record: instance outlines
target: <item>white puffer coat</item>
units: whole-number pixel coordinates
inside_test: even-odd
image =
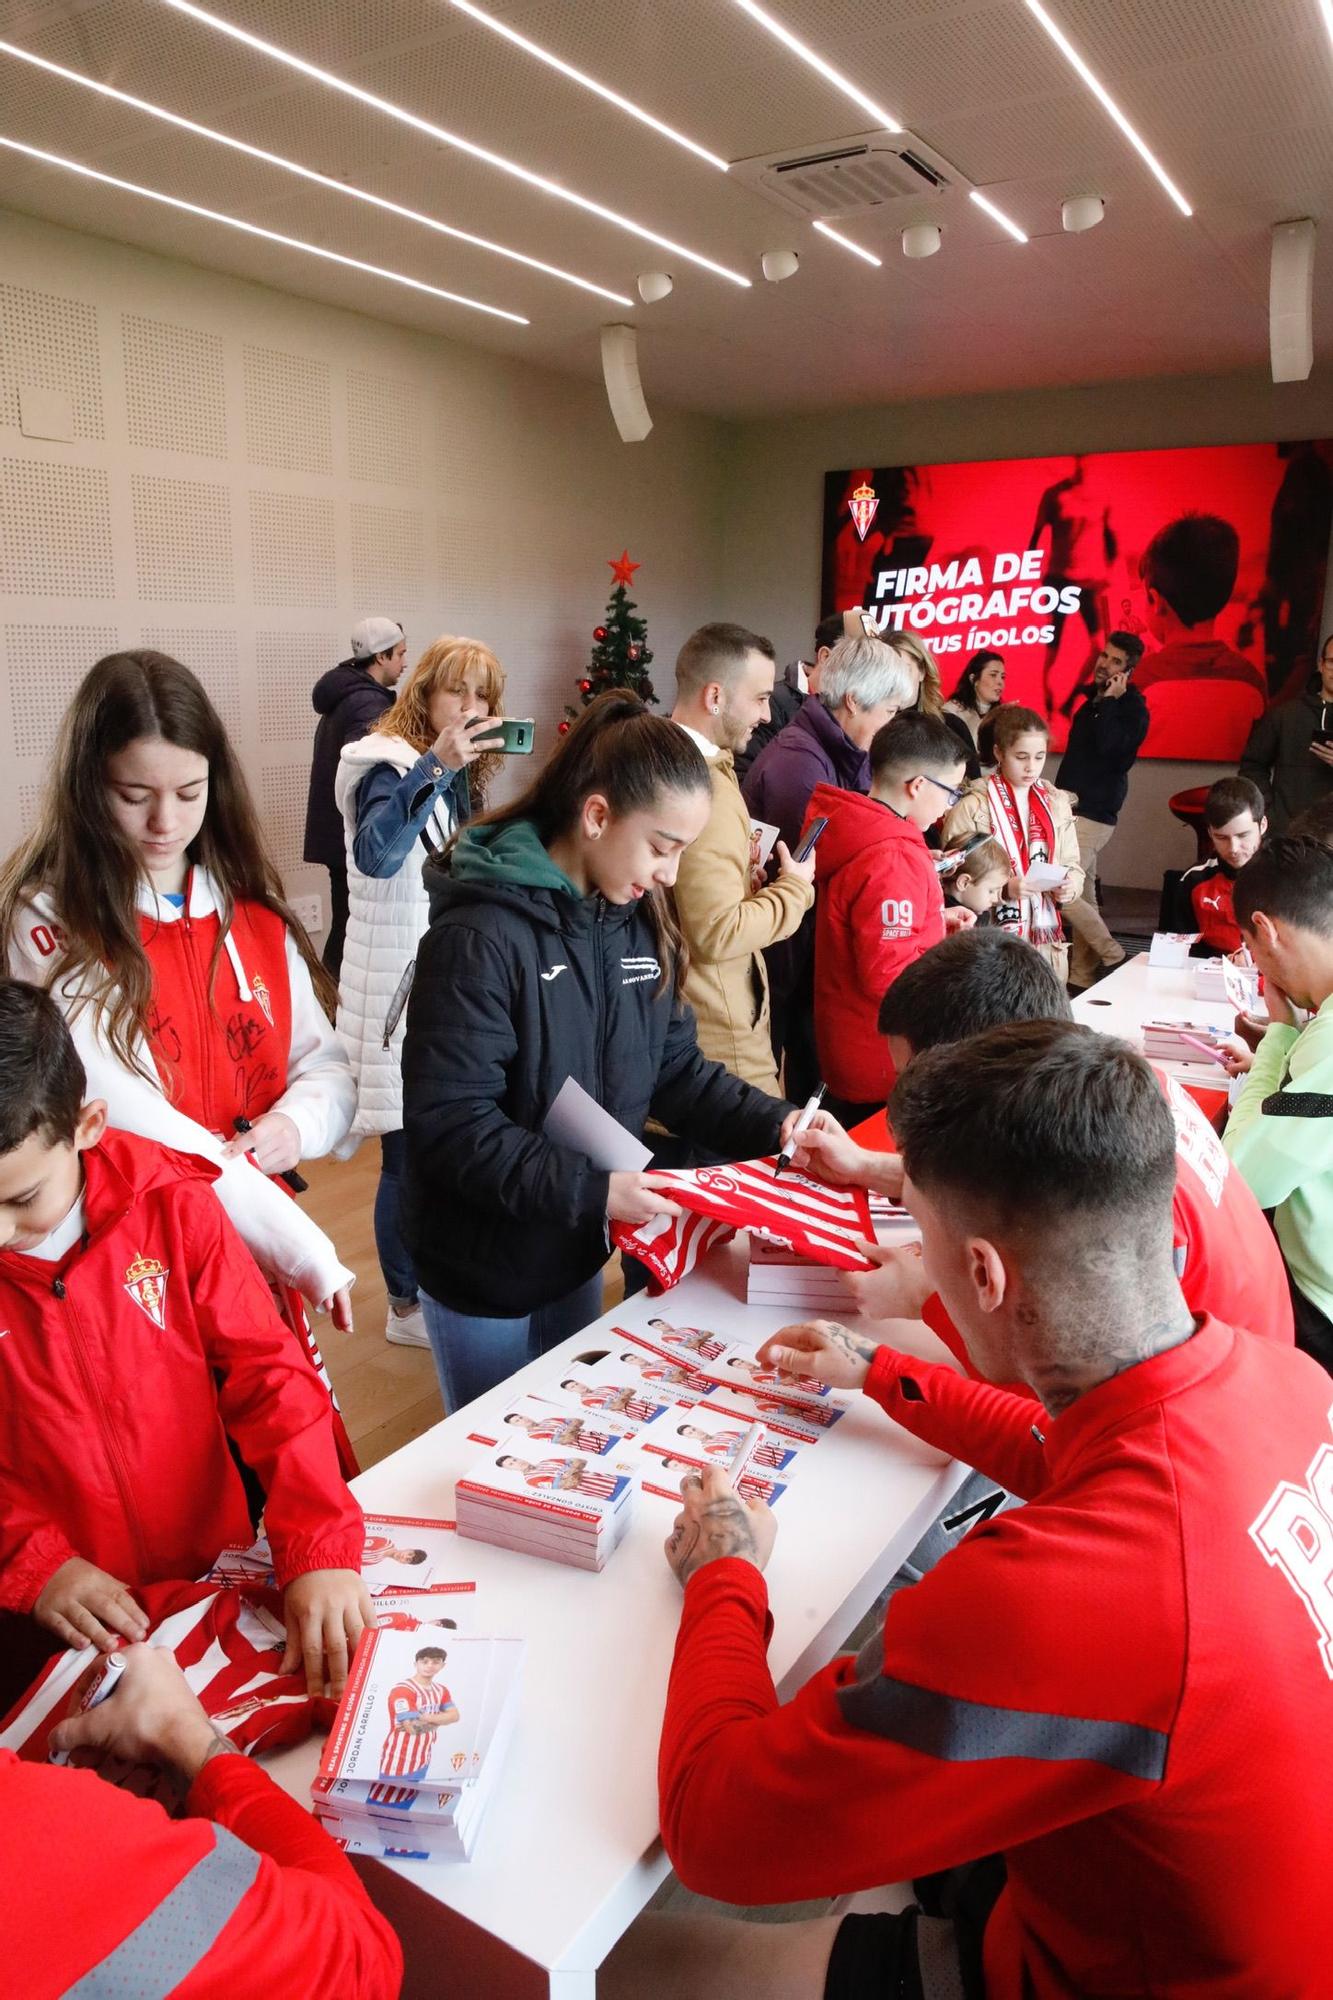
[[[357,1111],[346,1140],[336,1149],[337,1157],[350,1157],[364,1137],[402,1129],[401,1053],[407,1018],[404,1008],[387,1050],[383,1047],[385,1019],[396,990],[429,924],[429,905],[422,872],[427,853],[419,838],[414,841],[396,875],[383,879],[366,876],[356,866],[353,850],[356,822],[356,797],[361,782],[373,767],[387,762],[405,776],[421,755],[402,737],[373,732],[344,747],[335,780],[335,798],[343,816],[348,873],[349,913],[341,971],[337,1026],[357,1082]],[[440,799],[430,826],[431,843],[441,846],[453,828],[447,799]]]

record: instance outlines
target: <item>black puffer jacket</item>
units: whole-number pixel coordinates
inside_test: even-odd
[[[419,950],[403,1056],[406,1162],[402,1188],[402,1224],[423,1290],[455,1310],[490,1317],[517,1317],[564,1296],[596,1273],[608,1255],[606,1216],[609,1175],[542,1135],[542,1121],[569,1076],[637,1136],[650,1113],[675,1132],[731,1159],[773,1152],[788,1104],[770,1098],[701,1056],[692,1012],[660,989],[659,965],[648,911],[581,895],[551,861],[529,822],[466,832],[443,867],[428,865],[433,922]]]
[[[1333,702],[1325,703],[1320,692],[1311,692],[1271,709],[1254,724],[1240,761],[1239,772],[1259,785],[1267,802],[1271,834],[1283,835],[1292,819],[1308,808],[1333,794],[1333,770],[1310,753],[1315,734],[1333,730]]]
[[[344,820],[335,800],[335,779],[343,746],[362,737],[395,700],[394,692],[372,679],[367,665],[350,660],[340,663],[319,678],[311,694],[312,704],[320,717],[315,736],[303,853],[304,861],[340,870],[346,866]]]

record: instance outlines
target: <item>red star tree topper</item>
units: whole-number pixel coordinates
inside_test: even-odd
[[[578,706],[567,705],[562,735],[592,699],[610,689],[627,689],[654,706],[658,700],[647,670],[653,656],[646,642],[646,621],[635,615],[636,609],[626,590],[640,564],[632,561],[626,549],[618,559],[608,559],[615,583],[601,624],[594,628],[592,655],[577,684]]]

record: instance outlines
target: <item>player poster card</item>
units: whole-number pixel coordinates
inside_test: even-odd
[[[700,1472],[712,1461],[650,1441],[645,1441],[642,1448],[642,1488],[645,1493],[679,1503],[681,1496],[681,1482],[688,1474]],[[755,1468],[747,1466],[731,1475],[734,1488],[742,1498],[757,1498],[772,1508],[786,1491],[786,1482],[772,1478]]]
[[[456,1482],[457,1500],[468,1504],[487,1503],[507,1508],[518,1516],[558,1517],[583,1525],[588,1533],[600,1532],[626,1500],[632,1483],[628,1475],[596,1458],[577,1453],[562,1452],[537,1443],[526,1442],[520,1447],[497,1449]]]
[[[674,1399],[648,1393],[639,1370],[609,1354],[594,1362],[570,1362],[559,1380],[543,1385],[541,1395],[583,1412],[626,1437],[633,1437],[668,1414]]]
[[[467,1784],[479,1775],[482,1761],[481,1725],[495,1640],[377,1628],[361,1642],[320,1765],[320,1778],[328,1783],[364,1784],[387,1805],[396,1790]]]
[[[767,1432],[801,1446],[816,1444],[845,1413],[842,1409],[798,1409],[765,1395],[730,1389],[719,1390],[709,1400],[709,1406],[733,1421],[749,1422],[761,1418]]]
[[[757,1393],[800,1409],[839,1409],[834,1390],[813,1376],[791,1376],[759,1362],[752,1347],[737,1343],[724,1350],[723,1354],[705,1364],[711,1384],[752,1394]]]
[[[599,1420],[562,1393],[559,1401],[533,1396],[520,1397],[499,1415],[498,1420],[469,1433],[470,1440],[490,1447],[512,1444],[518,1449],[547,1445],[603,1459],[626,1452],[626,1434],[605,1419]]]
[[[470,1632],[475,1629],[476,1584],[469,1581],[440,1585],[429,1591],[410,1590],[378,1593],[373,1600],[376,1627],[384,1630]]]
[[[614,1343],[612,1353],[619,1364],[634,1371],[649,1392],[678,1400],[682,1397],[692,1398],[708,1392],[710,1377],[650,1335],[618,1326],[611,1329]]]
[[[459,1562],[455,1523],[439,1519],[366,1514],[364,1522],[365,1538],[360,1571],[372,1596],[387,1592],[431,1590],[448,1583]]]
[[[800,1447],[796,1440],[750,1422],[711,1403],[701,1402],[691,1409],[676,1411],[654,1436],[674,1454],[683,1453],[703,1460],[733,1474],[750,1471],[771,1478],[780,1474],[789,1479],[799,1463]]]

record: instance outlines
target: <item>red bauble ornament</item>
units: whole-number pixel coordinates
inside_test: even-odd
[[[640,656],[641,648],[636,644],[631,644],[627,650],[627,657],[632,662],[637,661]]]
[[[584,678],[579,683],[580,691],[585,694],[589,693],[592,687],[592,683],[590,679]]]
[[[563,720],[558,725],[558,735],[563,736],[570,732],[571,725],[568,720]]]
[[[604,626],[600,625],[594,628],[593,635],[594,640],[598,643],[605,641],[607,634],[607,630]]]

